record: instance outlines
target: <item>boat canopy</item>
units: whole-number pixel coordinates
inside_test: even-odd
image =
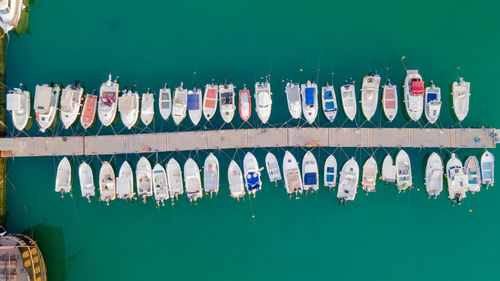
[[[198,110],[199,108],[199,97],[201,97],[197,94],[189,94],[187,97],[187,106],[188,110]]]
[[[437,94],[435,93],[428,93],[427,96],[427,102],[436,101],[437,99]]]
[[[248,189],[251,190],[260,188],[259,177],[257,173],[255,172],[249,172],[247,176]]]
[[[221,93],[221,103],[224,104],[233,104],[233,93],[231,92],[223,92],[225,93]]]
[[[309,173],[305,173],[304,178],[304,184],[307,185],[313,185],[317,184],[317,173],[311,172]]]
[[[130,112],[138,107],[135,103],[136,100],[134,96],[130,95],[124,95],[119,98],[119,107],[120,111],[125,112]]]
[[[104,91],[102,96],[101,99],[104,105],[109,106],[116,102],[116,92],[106,91]]]
[[[416,95],[420,95],[424,93],[425,92],[424,85],[424,81],[412,81],[412,84],[411,93]]]
[[[314,96],[315,92],[315,88],[310,87],[305,89],[305,101],[306,105],[313,105],[315,100]]]
[[[333,101],[328,101],[330,102],[325,102],[325,111],[328,112],[336,111],[335,104]]]
[[[332,91],[328,90],[329,91],[325,91],[324,95],[326,100],[331,100],[333,99],[333,95]]]
[[[13,93],[15,94],[11,94],[7,95],[7,110],[18,111],[22,109],[21,106],[22,102],[21,99],[21,95],[17,94],[19,93]]]
[[[48,87],[38,87],[35,96],[34,107],[38,113],[44,113],[48,112],[51,105],[50,102],[51,102],[52,88]]]

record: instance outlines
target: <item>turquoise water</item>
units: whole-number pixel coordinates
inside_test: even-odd
[[[151,199],[147,204],[116,201],[107,208],[103,202],[88,202],[80,196],[78,178],[73,181],[73,197],[62,198],[54,192],[55,168],[60,158],[15,158],[8,161],[8,231],[34,234],[45,256],[50,280],[139,280],[147,278],[158,280],[297,280],[334,278],[338,280],[497,280],[500,273],[497,264],[500,232],[498,192],[495,187],[467,197],[461,206],[452,207],[444,192],[435,200],[428,200],[423,185],[424,158],[433,151],[448,159],[450,150],[408,149],[412,161],[415,189],[399,195],[393,185],[378,184],[376,192],[367,196],[360,190],[355,201],[341,207],[337,204],[336,193],[324,189],[299,200],[289,200],[281,184],[266,183],[256,198],[239,202],[229,197],[225,172],[232,157],[241,164],[245,151],[253,151],[263,166],[266,149],[215,151],[221,162],[221,191],[215,199],[204,198],[194,207],[184,197],[176,206],[155,207]],[[37,83],[83,81],[87,90],[97,89],[110,73],[120,76],[121,87],[133,86],[142,94],[149,86],[155,92],[167,82],[174,88],[182,81],[186,87],[201,86],[215,79],[222,83],[226,77],[240,89],[245,82],[250,87],[263,76],[270,75],[273,92],[273,111],[270,122],[274,127],[289,120],[284,93],[284,80],[290,79],[300,83],[313,78],[322,86],[328,80],[338,88],[348,78],[359,82],[366,73],[374,71],[400,85],[404,78],[404,67],[419,69],[425,81],[433,80],[443,91],[443,106],[439,126],[457,126],[450,108],[449,88],[459,74],[472,83],[470,114],[462,125],[498,127],[496,82],[500,57],[498,50],[499,38],[490,32],[500,27],[495,15],[499,6],[496,2],[424,1],[417,3],[358,1],[335,3],[327,1],[248,1],[178,1],[90,1],[84,3],[68,1],[39,1],[31,7],[30,32],[19,37],[11,34],[7,54],[7,85],[12,88],[22,82],[32,93]],[[373,153],[380,164],[386,153],[383,149],[313,149],[320,163],[332,152],[341,164],[353,155],[361,164]],[[110,160],[116,169],[126,159],[135,165],[138,155],[71,158],[74,168],[83,160],[89,161],[97,173],[101,160]],[[153,162],[166,163],[171,156],[183,163],[190,155],[201,166],[209,151],[145,155]],[[400,127],[408,123],[401,110],[393,124],[386,123],[379,108],[372,123],[363,123],[365,127]],[[151,128],[137,127],[132,132],[175,131],[172,120],[163,123],[158,115]],[[341,110],[334,125],[330,125],[320,112],[319,126],[358,126],[365,120],[359,114],[355,122],[346,121]],[[101,129],[98,122],[87,134],[129,133],[118,121],[113,127]],[[187,117],[180,130],[220,128],[222,121],[218,114],[212,123],[193,128]],[[72,131],[63,131],[60,124],[49,135],[84,134],[78,124]],[[467,155],[479,155],[482,150],[456,150],[463,161]],[[260,126],[254,111],[250,123],[242,127]],[[26,133],[31,136],[40,135],[35,124]],[[296,148],[292,152],[300,160],[305,150]],[[285,149],[273,149],[280,161]],[[234,127],[241,126],[240,118],[235,118]],[[9,122],[10,135],[16,135]],[[394,158],[397,149],[389,149]],[[410,122],[409,127],[421,126]]]

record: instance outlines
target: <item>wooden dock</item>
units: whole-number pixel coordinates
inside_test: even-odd
[[[430,128],[426,129],[422,128],[279,128],[195,131],[121,135],[57,137],[34,137],[0,138],[0,149],[4,157],[58,156],[67,155],[100,155],[199,150],[209,150],[262,147],[313,147],[317,146],[326,147],[393,147],[440,148],[494,148],[498,130],[485,128],[443,129]]]

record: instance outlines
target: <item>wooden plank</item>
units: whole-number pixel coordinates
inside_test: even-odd
[[[166,151],[179,151],[190,150],[207,149],[207,137],[205,131],[192,131],[188,132],[180,132],[168,133]]]
[[[271,129],[267,128],[265,129],[249,129],[247,133],[247,146],[254,147],[282,147],[287,146],[287,128],[281,128]]]

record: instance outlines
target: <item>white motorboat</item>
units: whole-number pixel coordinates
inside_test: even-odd
[[[277,185],[277,181],[281,180],[282,178],[279,166],[278,161],[274,154],[270,152],[268,152],[265,159],[267,173],[270,181],[276,183]]]
[[[426,188],[429,198],[432,197],[436,198],[442,192],[443,188],[443,163],[441,157],[437,153],[433,152],[427,161],[426,169],[425,174],[426,172],[425,182]]]
[[[421,117],[423,110],[423,101],[425,89],[424,88],[424,82],[421,76],[418,72],[418,70],[407,70],[407,75],[405,79],[404,86],[404,100],[407,112],[410,118],[414,121],[418,121]]]
[[[369,75],[364,77],[361,91],[361,99],[362,111],[366,118],[370,120],[376,112],[378,103],[378,97],[381,77],[377,74],[373,75]]]
[[[357,104],[355,92],[355,85],[353,84],[346,84],[341,87],[341,93],[343,108],[346,115],[351,121],[353,121],[356,115],[357,108]]]
[[[120,199],[130,200],[135,199],[134,184],[133,172],[130,164],[126,161],[124,161],[121,166],[119,172],[118,177],[116,177],[116,196]]]
[[[482,155],[481,158],[481,172],[482,184],[486,185],[486,188],[490,187],[488,186],[493,186],[494,182],[494,157],[492,153],[486,150]]]
[[[167,179],[169,189],[170,197],[172,200],[172,205],[175,197],[175,200],[177,200],[179,195],[183,194],[184,193],[181,168],[178,162],[173,158],[171,158],[166,165]]]
[[[432,124],[436,122],[440,114],[441,104],[442,106],[441,97],[441,92],[440,88],[435,86],[433,82],[431,80],[431,86],[426,88],[425,91],[425,115],[428,121]]]
[[[112,124],[116,116],[118,99],[119,85],[116,78],[114,82],[110,73],[108,80],[101,85],[100,90],[99,100],[98,107],[98,116],[103,126],[108,126]]]
[[[254,93],[255,101],[255,109],[259,118],[263,124],[267,123],[270,117],[272,105],[272,95],[270,83],[266,80],[265,82],[257,82],[255,85],[255,95]]]
[[[302,105],[300,93],[300,88],[299,84],[290,82],[288,82],[286,86],[285,91],[287,99],[288,108],[291,115],[293,119],[298,119],[301,117],[302,111]]]
[[[362,187],[367,193],[370,192],[374,192],[376,187],[376,182],[378,170],[376,161],[374,157],[370,157],[365,163],[363,166],[362,179],[361,183]]]
[[[396,157],[397,179],[397,187],[399,191],[399,192],[404,191],[408,188],[412,186],[412,177],[411,164],[410,159],[408,155],[404,150],[400,150]]]
[[[22,0],[12,0],[8,1],[0,1],[0,26],[3,30],[4,34],[6,34],[11,30],[16,27],[19,21],[22,11],[25,7]]]
[[[464,164],[464,170],[468,180],[468,190],[473,194],[480,191],[481,185],[481,177],[480,164],[478,160],[475,156],[469,156],[466,160]]]
[[[467,115],[469,110],[470,86],[470,82],[466,82],[461,76],[458,83],[455,81],[452,86],[453,106],[455,114],[459,121],[463,121]]]
[[[383,86],[383,91],[382,104],[384,112],[385,115],[388,120],[392,122],[396,116],[397,115],[398,107],[398,101],[397,88],[394,84],[393,86],[389,80],[387,84]]]
[[[87,198],[90,203],[90,197],[94,197],[95,195],[95,188],[93,174],[91,167],[85,162],[82,162],[79,167],[79,179],[81,190],[82,197],[83,197]]]
[[[187,108],[190,120],[196,126],[200,122],[202,115],[202,93],[201,89],[196,89],[191,90],[188,91],[187,100]]]
[[[318,92],[317,85],[313,82],[307,80],[307,83],[301,85],[302,107],[303,113],[306,120],[311,125],[315,120],[317,116],[318,110]]]
[[[142,198],[144,203],[146,202],[146,198],[153,195],[152,174],[152,170],[150,162],[145,157],[141,157],[138,162],[136,168],[136,179],[137,193],[138,197]]]
[[[250,91],[246,88],[246,84],[243,89],[239,91],[239,114],[242,120],[244,121],[248,121],[251,115],[251,104]]]
[[[203,178],[203,184],[205,193],[208,194],[208,192],[212,198],[214,192],[217,196],[219,189],[219,163],[217,157],[211,152],[205,160],[203,168],[204,169]]]
[[[187,197],[189,198],[190,202],[196,202],[198,199],[203,197],[203,193],[201,185],[200,171],[198,166],[196,162],[190,157],[184,164],[184,178],[186,190]]]
[[[382,171],[381,180],[387,182],[385,183],[391,182],[395,182],[396,180],[396,175],[397,169],[394,163],[393,159],[390,154],[387,154],[383,161],[382,167]]]
[[[235,108],[235,88],[233,84],[225,84],[223,85],[219,85],[219,90],[220,100],[219,98],[220,106],[220,110],[222,118],[226,123],[230,123],[232,120],[234,116]]]
[[[163,207],[164,205],[164,201],[169,199],[168,198],[170,197],[168,189],[167,180],[167,176],[165,170],[162,165],[161,165],[157,163],[154,167],[153,170],[152,179],[154,191],[154,195],[156,202],[159,207],[160,203]]]
[[[58,165],[57,170],[55,187],[55,191],[62,194],[61,195],[63,198],[64,194],[65,193],[70,193],[72,188],[71,181],[72,177],[71,165],[67,157],[64,157],[60,162]]]
[[[172,109],[172,102],[171,91],[167,86],[167,84],[165,84],[164,88],[160,89],[159,92],[159,110],[161,117],[165,120],[166,120],[170,117]]]
[[[336,116],[338,110],[338,106],[335,93],[334,87],[329,85],[328,84],[322,88],[322,103],[323,111],[328,121],[333,122]]]
[[[233,160],[230,163],[228,170],[228,178],[229,186],[231,197],[235,198],[239,200],[239,198],[244,196],[245,194],[245,189],[243,181],[243,175],[241,170],[237,163]]]
[[[104,161],[102,164],[99,175],[99,182],[100,196],[99,201],[106,201],[108,206],[110,201],[115,200],[116,196],[115,190],[116,192],[115,174],[113,169],[109,162]]]
[[[205,86],[205,90],[203,104],[203,113],[208,122],[209,121],[210,121],[213,116],[214,116],[217,109],[218,97],[218,86],[213,83],[212,84],[208,84]]]
[[[449,197],[453,204],[457,203],[460,204],[462,199],[466,198],[466,193],[469,187],[468,183],[468,179],[465,173],[464,174],[464,169],[461,162],[453,152],[451,157],[448,161],[446,165],[448,185]]]
[[[336,186],[337,178],[337,163],[336,159],[333,155],[329,155],[325,161],[324,168],[324,186],[330,188],[330,189]]]
[[[297,196],[297,193],[302,193],[304,188],[303,189],[303,184],[298,164],[294,156],[288,151],[286,151],[284,156],[283,163],[283,171],[286,191],[289,194],[295,193]]]
[[[180,87],[176,88],[175,89],[174,97],[173,100],[172,117],[176,125],[179,125],[185,117],[186,116],[187,106],[187,90],[183,88],[183,83],[181,83]]]
[[[304,190],[309,191],[307,190],[317,191],[319,188],[319,178],[318,167],[316,159],[312,153],[313,152],[307,151],[303,159],[302,164],[303,184]]]
[[[154,117],[154,96],[152,93],[151,94],[149,88],[147,92],[142,94],[141,103],[141,107],[140,114],[142,122],[147,126],[153,121]]]
[[[90,128],[94,123],[95,121],[95,114],[97,109],[98,97],[95,95],[91,94],[87,94],[83,105],[82,114],[80,120],[80,122],[83,128],[86,129]]]
[[[261,175],[261,168],[260,168],[257,160],[253,154],[249,152],[247,152],[244,158],[243,163],[244,172],[246,189],[248,193],[253,195],[255,197],[257,191],[261,190],[262,186]]]
[[[6,100],[7,106],[7,110],[11,111],[12,119],[13,124],[17,130],[22,131],[26,126],[30,117],[30,93],[20,88],[14,88],[13,90],[9,90],[7,96]]]
[[[37,122],[39,123],[40,129],[41,132],[45,132],[47,128],[49,128],[53,125],[57,111],[57,107],[59,100],[60,87],[56,84],[52,86],[45,84],[41,86],[37,85],[36,88],[35,93],[34,108]]]
[[[130,90],[122,92],[124,93],[119,97],[118,108],[121,118],[123,125],[129,129],[135,126],[138,120],[139,112],[139,94]]]
[[[337,198],[339,199],[339,203],[345,204],[346,201],[350,201],[354,200],[357,192],[358,183],[359,179],[359,167],[357,163],[353,157],[345,163],[340,172],[339,184],[338,185]]]
[[[60,117],[65,129],[68,129],[76,120],[79,114],[81,103],[82,98],[84,90],[76,81],[74,85],[67,85],[62,91],[60,105]]]

